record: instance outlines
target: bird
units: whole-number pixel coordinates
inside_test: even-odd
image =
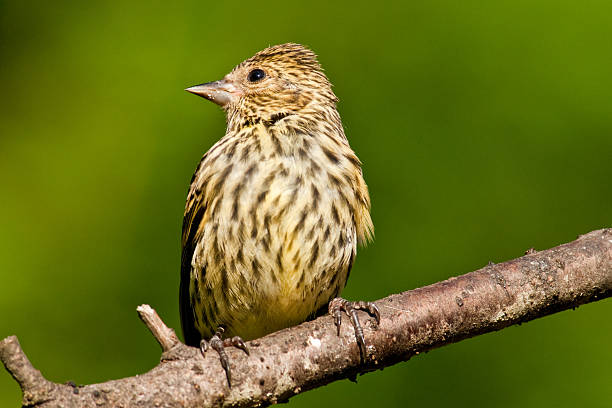
[[[362,358],[366,351],[365,338],[355,310],[363,310],[380,322],[380,312],[373,302],[351,302],[339,297],[349,276],[359,244],[365,244],[373,238],[370,199],[360,160],[349,145],[337,108],[338,99],[314,52],[301,44],[287,43],[265,48],[239,64],[220,80],[190,87],[185,90],[211,101],[223,108],[226,118],[226,133],[202,157],[191,180],[183,218],[181,269],[179,296],[181,325],[186,344],[201,348],[203,354],[210,347],[217,351],[231,388],[231,374],[225,347],[234,346],[249,354],[245,342],[328,313],[332,314],[339,336],[342,312],[350,316]]]

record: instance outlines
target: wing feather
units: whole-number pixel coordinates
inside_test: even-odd
[[[204,221],[204,216],[207,206],[203,194],[195,194],[195,192],[190,192],[183,220],[182,235],[181,273],[179,295],[180,313],[181,325],[185,343],[192,346],[199,346],[201,335],[196,326],[195,321],[195,316],[191,299],[190,288],[192,265],[192,261],[199,237]],[[200,271],[203,277],[205,271]]]

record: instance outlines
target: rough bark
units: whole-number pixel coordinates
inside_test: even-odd
[[[347,318],[338,337],[331,318],[327,316],[248,342],[251,353],[248,357],[242,351],[229,349],[233,379],[232,387],[228,388],[217,354],[209,351],[203,359],[199,350],[181,344],[172,329],[167,328],[152,309],[146,305],[139,307],[139,314],[163,348],[160,364],[145,374],[102,383],[79,387],[49,382],[31,364],[21,349],[15,335],[0,341],[0,359],[24,391],[23,404],[27,406],[54,407],[154,407],[258,406],[284,401],[296,394],[334,381],[381,368],[410,359],[413,355],[438,347],[608,297],[612,294],[612,229],[594,231],[580,237],[576,241],[541,252],[530,251],[523,257],[500,264],[492,264],[473,272],[425,287],[390,296],[376,302],[381,311],[382,319],[379,326],[364,313],[360,312],[366,335],[369,356],[365,362],[360,361],[360,354],[352,328]]]

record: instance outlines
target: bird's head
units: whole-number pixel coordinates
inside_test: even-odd
[[[330,84],[317,60],[316,56],[310,49],[298,44],[288,43],[266,48],[241,63],[222,79],[188,88],[187,91],[205,98],[221,106],[227,113],[228,127],[240,127],[260,123],[273,123],[290,115],[305,116],[335,107],[337,99],[331,88]]]

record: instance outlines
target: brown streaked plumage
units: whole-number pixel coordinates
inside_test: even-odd
[[[187,200],[183,226],[180,301],[181,320],[186,343],[195,346],[214,335],[217,327],[223,327],[226,334],[252,339],[304,321],[320,312],[344,287],[356,254],[357,243],[367,241],[371,236],[373,228],[370,216],[370,201],[360,162],[346,139],[336,106],[337,99],[313,52],[299,44],[283,44],[265,49],[240,64],[222,80],[187,89],[222,106],[227,116],[227,132],[203,157],[193,177]],[[332,311],[339,317],[339,309],[353,314],[351,306],[377,312],[370,304],[335,303]]]

